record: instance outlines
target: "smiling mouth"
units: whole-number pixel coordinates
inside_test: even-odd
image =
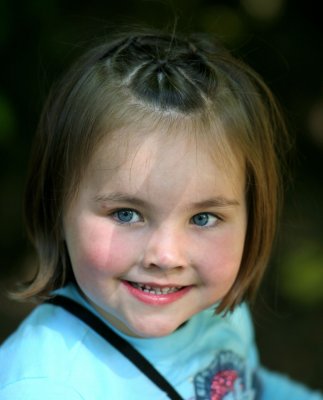
[[[165,295],[173,293],[180,291],[184,287],[180,286],[164,287],[157,286],[155,287],[150,285],[134,282],[128,281],[129,284],[133,287],[142,291],[146,293],[158,295]]]

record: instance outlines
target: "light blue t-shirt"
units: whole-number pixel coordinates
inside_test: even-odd
[[[37,307],[21,325],[15,333],[8,338],[0,348],[0,400],[113,400],[122,399],[141,400],[145,399],[164,400],[168,397],[127,359],[84,323],[60,307],[48,304],[44,304]],[[259,367],[258,359],[249,312],[246,305],[240,305],[234,312],[223,317],[215,315],[213,309],[208,309],[196,315],[182,327],[167,337],[147,339],[132,338],[118,332],[124,338],[152,363],[157,370],[169,381],[185,400],[322,400],[320,393],[314,393],[278,374],[274,374]],[[72,298],[97,314],[83,298],[74,286],[71,285],[58,291],[62,295]]]

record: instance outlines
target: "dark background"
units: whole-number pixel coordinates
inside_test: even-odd
[[[161,28],[175,28],[183,32],[195,31],[216,33],[234,53],[249,63],[263,76],[282,104],[294,142],[291,166],[293,182],[286,184],[286,203],[272,260],[261,291],[253,309],[258,343],[263,362],[267,367],[281,371],[316,388],[323,389],[323,150],[323,23],[319,1],[291,0],[254,0],[234,1],[188,0],[158,1],[150,0],[62,1],[54,0],[0,1],[0,66],[0,191],[0,343],[12,331],[31,308],[31,304],[19,304],[8,300],[4,294],[16,280],[30,276],[36,258],[27,240],[22,221],[21,204],[31,142],[42,105],[51,84],[89,43],[105,35],[120,25],[141,24]]]

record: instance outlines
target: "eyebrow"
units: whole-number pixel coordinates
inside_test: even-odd
[[[102,203],[107,202],[120,202],[129,203],[137,206],[144,207],[150,205],[146,201],[140,198],[130,195],[122,193],[116,192],[115,193],[103,194],[98,195],[94,198],[96,202]],[[194,202],[189,205],[190,208],[197,209],[215,207],[225,207],[238,206],[241,204],[235,199],[228,199],[222,196],[218,196],[216,197],[204,200],[198,202]]]
[[[236,200],[234,199],[228,199],[224,197],[220,196],[218,197],[217,197],[198,202],[196,202],[192,203],[193,208],[200,208],[219,207],[238,206],[241,204]]]
[[[147,202],[141,199],[134,196],[125,194],[124,193],[114,192],[116,193],[102,194],[95,196],[94,200],[97,202],[101,203],[108,202],[119,202],[130,203],[139,206],[146,206]]]

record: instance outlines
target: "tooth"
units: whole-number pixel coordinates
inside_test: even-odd
[[[152,287],[152,286],[141,283],[135,282],[131,282],[130,280],[130,283],[132,286],[145,292],[148,293],[159,295],[173,293],[181,289],[181,287],[180,286],[176,287]]]

